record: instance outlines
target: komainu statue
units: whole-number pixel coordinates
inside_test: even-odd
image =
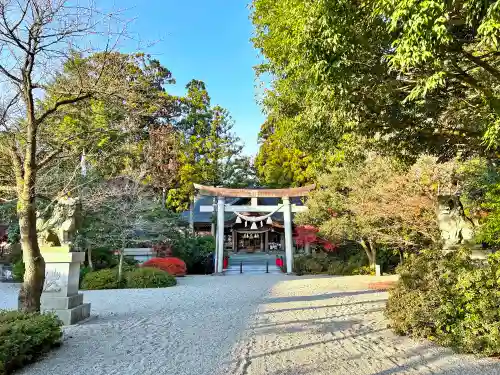
[[[50,217],[46,219],[40,216],[37,219],[37,224],[38,239],[40,246],[58,246],[71,245],[72,242],[80,226],[81,220],[81,201],[77,198],[59,198],[55,204]]]
[[[473,259],[485,259],[490,250],[483,249],[481,245],[475,243],[475,226],[473,220],[466,216],[463,206],[458,195],[440,195],[438,198],[438,207],[437,218],[443,244],[443,250],[447,252],[455,250],[461,247],[466,247],[470,249],[472,253],[471,255]]]
[[[438,197],[438,214],[437,212],[438,223],[441,233],[441,237],[443,241],[443,250],[452,250],[462,245],[470,245],[474,244],[474,223],[465,214],[462,203],[460,201],[459,196],[453,195],[442,195]]]

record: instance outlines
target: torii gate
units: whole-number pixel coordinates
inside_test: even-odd
[[[261,212],[266,213],[283,212],[284,220],[285,242],[286,266],[287,273],[293,273],[293,254],[292,221],[292,212],[302,212],[308,209],[306,206],[298,206],[290,203],[290,198],[306,196],[316,186],[312,185],[297,188],[277,189],[240,189],[222,188],[193,184],[200,195],[218,197],[217,204],[216,262],[216,270],[220,275],[223,271],[224,228],[224,217],[225,212]],[[251,198],[251,206],[234,206],[225,204],[225,197],[242,198]],[[258,197],[267,198],[281,198],[284,204],[275,206],[258,205]],[[214,206],[200,206],[200,212],[214,212]]]

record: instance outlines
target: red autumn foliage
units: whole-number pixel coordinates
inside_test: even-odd
[[[337,245],[334,244],[328,241],[321,238],[318,238],[316,242],[317,243],[321,245],[322,245],[325,250],[325,251],[330,252],[334,251],[337,249]]]
[[[313,243],[316,242],[318,229],[313,226],[309,225],[304,225],[296,227],[295,232],[295,241],[297,245],[302,246],[309,243]]]
[[[295,230],[295,234],[294,238],[297,245],[299,246],[303,246],[307,244],[311,244],[315,243],[321,245],[328,252],[336,250],[336,245],[318,236],[319,229],[311,225],[303,225],[301,226],[297,226]]]
[[[151,267],[160,269],[169,273],[174,276],[186,276],[187,268],[185,262],[178,258],[172,257],[168,257],[166,258],[153,258],[143,263],[141,267]]]

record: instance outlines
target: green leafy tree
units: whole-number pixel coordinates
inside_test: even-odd
[[[80,80],[81,70],[86,70],[101,63],[104,59],[120,73],[115,78],[128,84],[114,82],[112,77],[105,77],[110,81],[110,85],[117,85],[121,90],[114,95],[96,96],[87,101],[67,106],[52,117],[43,134],[43,144],[48,153],[57,153],[58,160],[72,158],[78,160],[82,152],[86,152],[86,161],[89,166],[98,165],[103,175],[111,176],[136,169],[146,162],[147,148],[151,132],[170,122],[179,115],[181,99],[170,95],[166,91],[166,86],[174,82],[171,72],[146,54],[97,53],[84,58],[76,56],[77,62],[69,61],[65,66],[66,76],[49,87],[49,94],[43,105],[48,105],[56,96],[60,86],[74,85]]]
[[[258,179],[255,164],[252,158],[244,155],[237,155],[223,163],[223,176],[221,180],[225,187],[236,188],[241,188],[253,186],[258,186]]]
[[[60,157],[61,145],[77,137],[82,133],[71,134],[53,149],[46,129],[51,126],[51,119],[67,106],[100,97],[117,97],[126,91],[131,82],[124,80],[122,67],[112,63],[108,57],[113,56],[108,49],[101,54],[102,58],[90,65],[80,57],[88,53],[82,42],[90,34],[104,36],[108,35],[109,20],[106,15],[101,19],[96,19],[101,13],[92,8],[92,3],[75,5],[65,1],[7,1],[0,3],[0,37],[4,46],[10,47],[1,49],[0,73],[2,77],[3,93],[0,117],[0,169],[7,177],[2,176],[0,190],[3,199],[16,199],[25,270],[24,281],[19,294],[19,309],[29,312],[40,311],[40,298],[44,283],[45,265],[37,242],[36,223],[37,197],[40,183],[39,177]],[[65,64],[78,72],[79,80],[67,79],[76,74],[60,67]],[[36,100],[44,97],[43,101]]]
[[[210,99],[204,83],[193,79],[187,86],[187,94],[182,106],[183,114],[175,126],[181,132],[181,154],[179,164],[179,187],[168,192],[167,203],[171,208],[178,210],[187,209],[194,195],[193,183],[207,184],[216,186],[229,183],[234,184],[234,176],[230,176],[230,171],[239,170],[244,166],[249,166],[250,162],[245,162],[241,155],[242,147],[238,138],[232,132],[233,122],[227,110],[219,106],[212,107]]]
[[[165,207],[167,194],[169,189],[177,188],[179,180],[180,154],[181,145],[179,132],[170,125],[164,125],[158,127],[150,132],[146,156],[146,164],[148,172],[147,181],[162,192],[162,206]]]
[[[261,131],[261,144],[255,162],[257,173],[261,182],[270,187],[280,187],[303,186],[313,182],[315,178],[319,160],[314,155],[301,151],[292,145],[287,145],[285,140],[276,134],[270,134],[263,137]]]
[[[88,253],[88,259],[92,259],[92,248],[105,246],[117,251],[120,257],[119,266],[119,281],[121,280],[122,274],[124,251],[126,247],[146,244],[152,245],[164,242],[172,242],[180,237],[182,230],[186,225],[177,214],[164,210],[152,188],[144,184],[142,175],[135,176],[120,176],[94,184],[86,190],[83,205],[84,224],[76,242]]]
[[[487,104],[490,110],[486,138],[492,144],[496,142],[499,126],[500,105],[498,87],[500,80],[499,49],[500,27],[499,23],[500,7],[498,1],[491,0],[449,1],[440,0],[418,1],[411,4],[389,0],[376,0],[369,3],[375,15],[386,20],[385,27],[392,36],[392,49],[387,55],[390,66],[410,78],[414,79],[411,85],[412,90],[407,98],[411,100],[425,99],[428,93],[438,90],[447,89],[461,85],[471,89],[466,92],[470,98],[479,97]],[[448,97],[455,97],[456,93],[448,92]],[[480,101],[473,100],[474,105],[480,105]]]
[[[437,205],[437,191],[441,183],[449,181],[453,166],[437,164],[435,158],[423,157],[415,165],[408,169],[392,159],[375,155],[368,155],[365,161],[358,166],[348,165],[334,168],[319,180],[320,189],[312,193],[307,202],[309,210],[298,216],[298,223],[316,225],[324,235],[333,241],[342,242],[349,240],[358,242],[364,249],[371,265],[375,264],[377,251],[382,246],[397,249],[418,249],[439,242],[440,238],[435,214]]]
[[[345,134],[353,133],[371,139],[370,146],[381,152],[393,154],[412,163],[421,153],[429,153],[449,160],[460,151],[476,154],[491,155],[494,144],[490,142],[490,150],[483,142],[483,135],[490,139],[495,130],[496,113],[493,109],[495,84],[491,66],[496,66],[498,57],[491,36],[487,38],[482,30],[496,30],[492,21],[497,11],[496,2],[420,1],[407,3],[381,0],[369,0],[360,2],[323,0],[319,1],[272,0],[254,0],[252,18],[255,28],[254,44],[267,60],[256,69],[258,74],[269,73],[273,79],[264,99],[264,106],[275,127],[290,135],[300,147],[327,150],[335,146]],[[492,94],[473,86],[470,76],[479,81],[482,87],[489,87]],[[449,44],[450,32],[466,53]]]

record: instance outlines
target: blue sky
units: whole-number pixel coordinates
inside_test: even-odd
[[[257,135],[264,118],[256,99],[257,91],[253,68],[259,61],[258,54],[249,40],[252,34],[252,27],[246,0],[142,0],[123,0],[115,2],[115,7],[126,9],[125,16],[134,19],[128,28],[129,32],[146,42],[156,42],[144,51],[150,53],[172,72],[177,82],[175,86],[168,86],[169,93],[180,95],[185,93],[185,86],[191,79],[195,78],[205,82],[213,104],[219,104],[229,110],[235,122],[234,132],[245,142],[245,154],[255,154],[258,150]],[[122,49],[133,50],[137,42],[125,42]]]

